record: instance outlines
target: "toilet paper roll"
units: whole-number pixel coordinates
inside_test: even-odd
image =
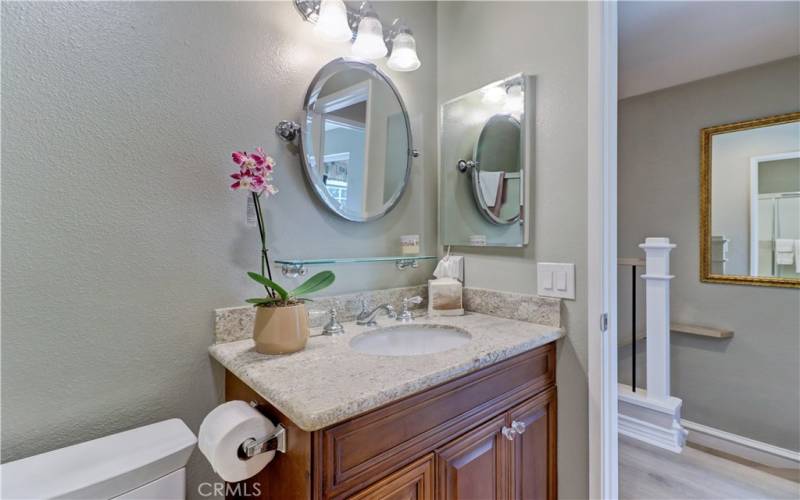
[[[246,460],[239,457],[239,449],[242,443],[251,438],[260,439],[272,434],[275,429],[275,425],[255,409],[243,401],[231,401],[218,406],[207,415],[201,424],[199,431],[198,446],[219,476],[227,482],[236,482],[252,477],[264,468],[274,457],[275,451],[260,454]]]

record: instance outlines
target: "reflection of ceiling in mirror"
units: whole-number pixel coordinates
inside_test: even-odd
[[[348,121],[364,124],[366,123],[367,104],[365,100],[357,103],[331,111],[326,113],[326,117],[331,116],[342,118]],[[326,124],[327,126],[327,119]]]
[[[351,69],[334,74],[325,82],[319,94],[320,97],[323,97],[360,83],[371,78],[369,74],[361,70]]]

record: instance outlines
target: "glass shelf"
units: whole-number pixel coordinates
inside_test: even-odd
[[[282,275],[290,277],[302,276],[308,274],[308,266],[346,264],[367,263],[394,262],[398,270],[404,270],[410,268],[417,268],[419,261],[436,259],[436,256],[422,255],[402,255],[400,256],[368,257],[354,258],[303,259],[275,259],[274,262],[281,265]]]

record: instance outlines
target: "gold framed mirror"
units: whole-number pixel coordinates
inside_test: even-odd
[[[700,279],[704,282],[800,288],[800,111],[701,129],[700,202]]]

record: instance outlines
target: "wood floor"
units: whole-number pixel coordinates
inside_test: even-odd
[[[621,499],[632,500],[674,499],[800,499],[800,484],[687,446],[680,455],[620,435],[619,455],[620,459],[619,479]]]

